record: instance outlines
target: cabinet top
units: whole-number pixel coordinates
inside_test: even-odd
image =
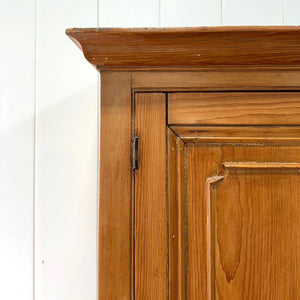
[[[217,27],[177,28],[80,28],[67,29],[66,33],[83,52],[88,61],[100,70],[145,70],[160,69],[164,70],[214,68],[267,67],[275,67],[300,68],[300,26],[242,26],[224,27]]]

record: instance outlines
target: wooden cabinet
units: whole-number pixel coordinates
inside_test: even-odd
[[[225,300],[257,300],[261,299],[300,300],[300,27],[217,27],[213,28],[139,29],[71,29],[66,32],[83,51],[85,56],[101,73],[101,126],[99,236],[99,300],[120,299],[154,300],[158,299]]]

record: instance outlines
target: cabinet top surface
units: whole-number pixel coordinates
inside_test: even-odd
[[[66,33],[83,52],[88,61],[100,70],[110,70],[122,69],[126,70],[177,69],[220,68],[259,67],[300,67],[300,26],[245,26],[225,27],[174,28],[79,28],[67,29]]]

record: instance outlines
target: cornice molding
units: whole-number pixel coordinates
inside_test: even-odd
[[[263,67],[300,67],[300,26],[235,26],[233,27],[209,27],[187,28],[84,28],[67,29],[66,33],[82,51],[89,62],[100,70],[114,69],[137,70],[141,69],[150,70],[180,68],[190,69],[207,68],[218,68]]]

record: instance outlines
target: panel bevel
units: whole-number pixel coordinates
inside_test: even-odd
[[[205,126],[178,125],[169,126],[185,143],[217,143],[240,144],[248,143],[251,144],[289,144],[300,145],[300,126],[228,126],[213,126],[209,125]]]
[[[277,284],[279,299],[288,293],[289,285],[282,276],[278,275],[279,268],[290,277],[296,290],[297,283],[294,271],[288,267],[288,263],[296,263],[299,258],[298,249],[294,249],[294,245],[286,242],[282,243],[278,239],[286,239],[286,232],[295,232],[298,225],[290,223],[291,219],[295,221],[299,215],[299,193],[300,163],[294,162],[245,162],[223,162],[220,171],[221,175],[207,178],[206,183],[207,231],[207,266],[208,270],[207,293],[208,300],[220,298],[242,299],[245,286],[240,285],[251,284],[254,291],[244,298],[248,300],[251,294],[254,299],[258,295],[268,295],[262,289],[261,283],[252,277],[251,273],[248,274],[247,268],[258,270],[257,276],[266,276],[269,267],[277,271],[273,274],[274,280],[280,280]],[[269,255],[274,255],[274,260],[256,257],[260,252],[262,256]],[[271,281],[272,295],[276,289]],[[279,266],[282,262],[286,262],[286,266]],[[271,246],[267,245],[269,239]],[[299,235],[294,238],[299,239]]]
[[[186,273],[187,269],[186,260],[186,224],[185,207],[186,203],[184,185],[184,143],[172,130],[168,129],[167,131],[168,141],[168,186],[169,230],[169,299],[172,300],[185,299],[186,289]]]

